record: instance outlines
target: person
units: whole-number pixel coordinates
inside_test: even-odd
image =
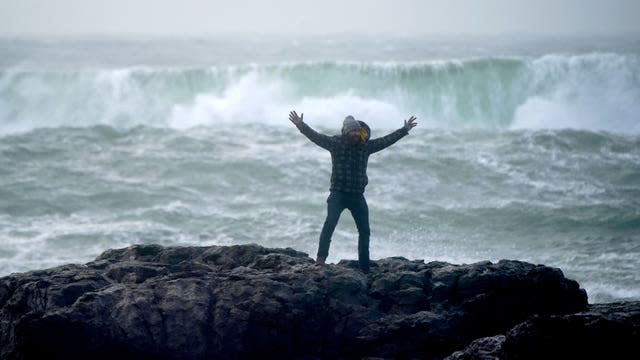
[[[381,138],[370,139],[371,131],[368,125],[362,121],[358,121],[351,115],[344,118],[341,135],[329,136],[317,132],[304,122],[302,112],[299,117],[296,111],[290,111],[289,120],[312,142],[330,152],[332,161],[332,170],[330,184],[330,194],[327,200],[327,215],[320,236],[316,265],[323,265],[328,255],[331,239],[343,209],[349,209],[354,219],[359,234],[358,243],[358,259],[360,269],[365,273],[369,273],[369,241],[370,237],[369,210],[364,194],[368,179],[366,171],[369,156],[393,144],[406,135],[417,125],[415,115],[406,120],[403,127]]]

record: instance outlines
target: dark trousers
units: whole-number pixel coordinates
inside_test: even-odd
[[[369,241],[370,237],[369,216],[369,209],[365,198],[363,194],[355,194],[333,191],[327,199],[327,216],[321,232],[317,257],[327,258],[332,236],[341,214],[344,209],[349,209],[355,221],[359,234],[358,246],[359,264],[361,269],[365,272],[369,272]]]

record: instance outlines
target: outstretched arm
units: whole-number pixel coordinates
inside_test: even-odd
[[[369,154],[374,153],[380,151],[393,144],[403,137],[408,135],[409,131],[418,124],[414,121],[418,118],[412,115],[409,119],[404,121],[404,126],[397,130],[392,133],[380,138],[370,140],[368,143],[369,149]]]
[[[301,113],[299,117],[296,111],[291,111],[289,115],[289,120],[296,125],[296,126],[300,131],[303,134],[308,138],[314,143],[323,148],[330,151],[334,146],[336,142],[332,137],[319,133],[314,130],[306,124],[303,120],[303,113]]]

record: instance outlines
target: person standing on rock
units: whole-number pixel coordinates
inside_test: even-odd
[[[289,113],[289,120],[312,142],[330,152],[332,161],[332,168],[330,194],[327,200],[327,216],[320,235],[316,264],[323,265],[328,255],[331,238],[343,209],[349,209],[355,221],[359,233],[358,246],[358,256],[360,269],[367,274],[369,270],[369,241],[370,233],[368,205],[364,196],[364,191],[368,181],[366,172],[369,155],[384,149],[408,134],[411,129],[417,125],[415,115],[406,120],[403,127],[383,137],[369,140],[371,132],[368,125],[350,115],[343,120],[342,135],[330,136],[318,133],[303,121],[303,114],[298,115],[295,110]]]

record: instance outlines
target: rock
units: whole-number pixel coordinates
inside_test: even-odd
[[[463,350],[456,352],[445,359],[451,360],[482,359],[615,359],[636,358],[639,354],[637,346],[640,342],[640,302],[627,302],[590,305],[587,311],[563,315],[534,315],[524,322],[509,330],[506,334],[476,340]]]
[[[587,295],[575,281],[566,279],[559,269],[517,261],[484,262],[464,265],[409,260],[399,257],[372,261],[370,275],[359,272],[356,261],[342,261],[336,265],[315,266],[308,255],[291,249],[270,249],[255,245],[196,247],[163,247],[155,245],[139,245],[107,251],[86,265],[70,265],[8,276],[0,279],[0,358],[5,359],[38,359],[42,358],[231,359],[266,357],[309,359],[334,358],[407,358],[440,359],[467,345],[475,339],[502,334],[527,319],[555,318],[587,310]],[[507,334],[502,349],[507,349],[509,338]]]
[[[503,355],[502,348],[506,337],[503,335],[495,335],[497,336],[486,337],[474,340],[463,350],[455,352],[451,355],[445,358],[445,360],[500,360]]]
[[[475,340],[466,349],[456,352],[445,359],[451,360],[492,359],[614,359],[631,358],[638,353],[637,347],[640,342],[640,302],[628,302],[590,305],[587,311],[572,314],[560,315],[537,314],[502,335]]]

